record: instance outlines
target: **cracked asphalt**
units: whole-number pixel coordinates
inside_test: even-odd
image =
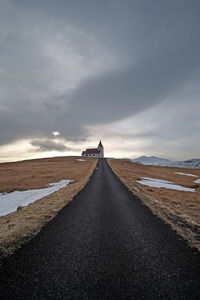
[[[193,249],[166,224],[156,216],[134,195],[126,188],[114,174],[104,159],[100,159],[97,168],[85,188],[75,197],[73,201],[63,208],[53,220],[47,224],[39,234],[9,257],[3,260],[0,270],[0,299],[111,299],[115,300],[130,299],[200,299],[200,253]]]

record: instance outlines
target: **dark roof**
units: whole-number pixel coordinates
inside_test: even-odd
[[[100,140],[98,148],[99,146],[102,147],[103,147],[101,140]]]
[[[86,151],[84,151],[84,154],[99,154],[100,152],[100,150],[99,150],[95,148],[96,149],[86,149]]]

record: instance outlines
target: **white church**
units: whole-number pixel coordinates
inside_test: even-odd
[[[82,152],[82,156],[87,157],[91,157],[104,158],[104,148],[101,141],[100,141],[98,146],[97,148],[87,149],[86,150]]]

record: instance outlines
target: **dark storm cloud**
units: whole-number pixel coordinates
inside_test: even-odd
[[[133,27],[132,30],[133,38],[130,32],[128,48],[134,52],[135,45],[137,59],[131,66],[119,71],[110,72],[89,80],[82,84],[73,94],[66,112],[66,116],[76,115],[76,125],[103,123],[111,122],[125,118],[153,106],[157,103],[164,100],[186,84],[194,79],[199,78],[200,64],[199,54],[200,50],[199,28],[200,24],[198,13],[200,6],[198,2],[174,1],[169,4],[169,2],[158,1],[151,2],[151,6],[146,2],[140,5],[136,0],[136,7],[138,14],[136,18],[138,23],[136,31]],[[134,38],[137,34],[137,29],[140,36],[135,40]],[[130,25],[136,23],[130,21]],[[132,8],[134,11],[134,4]]]
[[[33,140],[31,143],[32,146],[37,147],[36,150],[37,151],[41,152],[48,151],[67,151],[71,150],[71,149],[67,147],[63,144],[60,142],[56,142],[52,140],[48,139],[42,139],[44,140],[36,139],[38,140]]]
[[[88,125],[98,123],[103,124],[126,118],[148,108],[165,99],[178,89],[183,87],[187,80],[191,80],[191,77],[198,75],[199,67],[196,63],[198,59],[200,48],[200,42],[190,58],[187,57],[187,49],[180,54],[170,57],[165,53],[159,54],[148,61],[142,61],[137,65],[128,70],[104,74],[100,77],[89,80],[76,90],[72,96],[68,107],[65,113],[67,117],[76,116],[75,124],[81,125],[82,124]],[[174,49],[178,52],[182,49]]]
[[[1,89],[0,94],[0,141],[1,145],[20,139],[29,138],[45,138],[50,139],[52,131],[58,130],[62,136],[69,140],[83,140],[88,138],[90,132],[85,129],[99,124],[103,125],[122,120],[146,110],[169,98],[173,98],[187,85],[193,84],[198,86],[200,77],[200,40],[199,36],[200,20],[199,16],[200,8],[200,2],[195,0],[147,1],[89,1],[2,1],[0,37],[1,35],[0,48],[1,53],[0,66]],[[108,66],[107,51],[115,58],[116,66],[112,64]],[[68,86],[71,77],[76,82],[75,87]],[[79,77],[79,73],[83,72],[90,68],[93,73],[84,74]],[[101,68],[93,67],[92,63],[96,62],[100,61]],[[77,62],[84,65],[80,71]],[[38,144],[40,151],[43,147],[49,148]],[[182,101],[176,97],[174,101]],[[71,62],[75,63],[70,69]],[[106,60],[104,66],[104,55]],[[66,88],[63,87],[66,82]]]

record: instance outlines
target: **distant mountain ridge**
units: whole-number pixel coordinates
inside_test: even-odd
[[[146,156],[142,156],[140,157],[135,159],[131,159],[132,162],[145,165],[150,165],[163,166],[167,166],[185,168],[200,168],[200,159],[192,159],[181,161],[173,161],[166,159],[153,156],[148,157]]]

